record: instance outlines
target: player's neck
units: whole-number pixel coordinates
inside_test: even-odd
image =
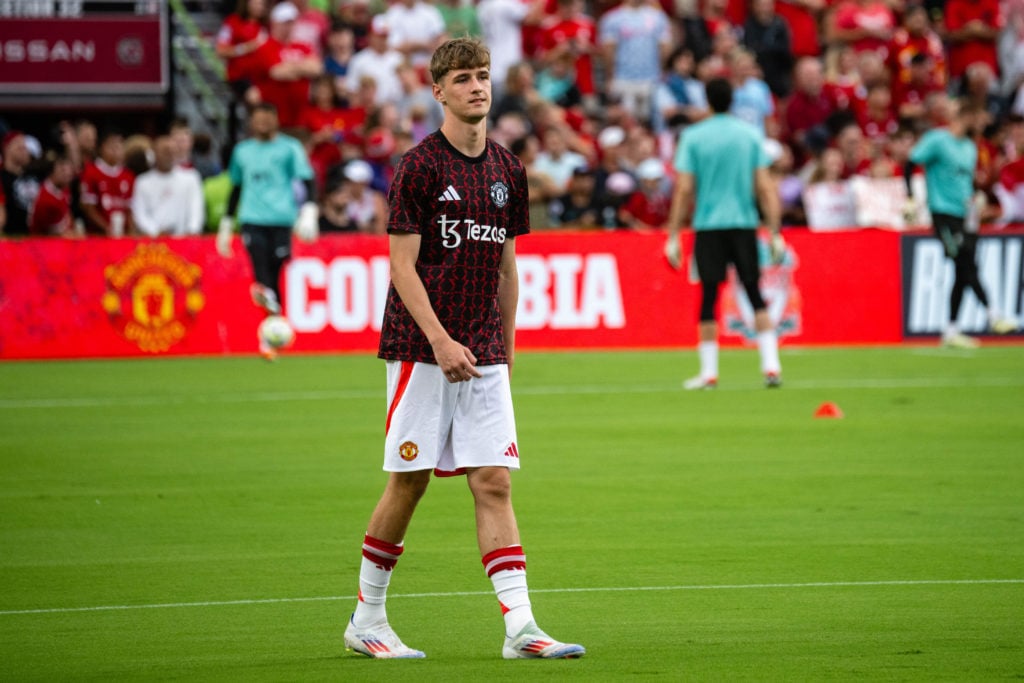
[[[441,132],[452,146],[467,157],[476,157],[481,155],[486,147],[487,120],[485,118],[478,122],[473,123],[447,118],[441,126]]]

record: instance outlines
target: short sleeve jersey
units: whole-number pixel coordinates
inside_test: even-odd
[[[520,161],[505,149],[488,139],[483,155],[472,159],[457,151],[438,130],[406,153],[399,162],[389,194],[389,233],[413,233],[422,236],[416,267],[437,317],[451,337],[469,348],[482,366],[508,362],[498,302],[499,267],[506,241],[529,231],[526,173]],[[436,363],[431,347],[392,284],[389,288],[378,354],[382,359]]]
[[[313,178],[313,172],[304,148],[296,139],[279,133],[272,140],[262,141],[252,138],[239,143],[232,155],[229,167],[229,174],[233,185],[241,185],[242,189],[237,219],[243,224],[270,226],[291,227],[297,217],[298,211],[293,185],[294,180],[309,180]]]
[[[927,202],[930,212],[962,217],[966,216],[968,204],[973,193],[973,182],[978,155],[977,148],[972,140],[966,137],[956,137],[946,129],[932,129],[925,133],[910,152],[910,161],[923,166],[925,171]]]
[[[751,125],[729,114],[718,114],[686,128],[682,134],[676,153],[674,165],[678,172],[693,174],[696,197],[693,225],[696,230],[756,228],[759,222],[755,193],[754,180],[756,170],[770,165],[761,134]]]

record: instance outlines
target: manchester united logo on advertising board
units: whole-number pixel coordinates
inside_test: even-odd
[[[176,254],[163,244],[140,244],[134,252],[119,262],[105,267],[106,290],[102,298],[102,304],[112,324],[124,338],[136,344],[141,350],[151,353],[164,352],[184,338],[188,328],[206,304],[200,285],[201,268]]]

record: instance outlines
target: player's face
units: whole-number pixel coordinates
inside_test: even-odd
[[[250,125],[252,134],[258,138],[265,139],[271,137],[277,128],[277,116],[272,112],[264,110],[258,110],[252,114]]]
[[[445,75],[439,84],[434,84],[434,95],[456,118],[467,122],[476,123],[487,117],[491,102],[491,84],[489,68],[479,68],[454,70]]]

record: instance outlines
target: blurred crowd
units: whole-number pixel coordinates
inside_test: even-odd
[[[713,77],[728,77],[735,90],[732,112],[763,131],[783,204],[785,224],[828,228],[887,219],[858,205],[880,194],[856,190],[888,179],[898,195],[909,151],[922,132],[947,122],[952,98],[961,98],[987,112],[987,124],[974,133],[980,156],[976,176],[983,221],[1015,222],[1024,218],[1024,0],[624,0],[391,0],[239,0],[211,41],[226,67],[226,77],[239,110],[264,102],[276,105],[283,131],[304,143],[315,171],[322,230],[384,232],[387,192],[395,164],[403,152],[439,126],[443,112],[432,95],[427,66],[432,50],[449,36],[480,36],[492,52],[493,105],[490,135],[522,159],[529,177],[532,228],[660,228],[667,219],[673,183],[672,160],[681,130],[709,115],[703,84]],[[108,129],[100,119],[69,121],[44,135],[4,130],[0,226],[6,235],[181,235],[215,229],[231,189],[224,171],[233,141],[194,135],[188,121],[175,120],[164,134],[148,137]]]

